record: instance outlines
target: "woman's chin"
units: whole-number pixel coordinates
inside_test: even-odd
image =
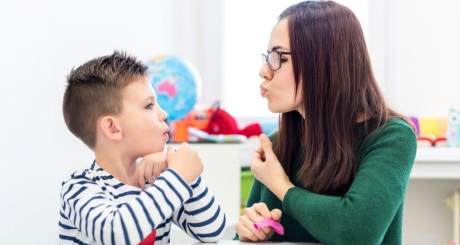
[[[269,103],[268,107],[269,111],[276,114],[289,113],[287,112],[295,111],[295,109],[291,108],[281,108],[272,106],[271,107]]]
[[[268,104],[268,108],[270,112],[275,113],[283,113],[286,112],[281,109],[282,108],[276,107],[276,106],[269,102]]]

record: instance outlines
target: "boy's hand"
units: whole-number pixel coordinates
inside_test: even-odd
[[[176,152],[173,147],[169,146],[167,152],[167,157],[168,167],[173,170],[177,172],[188,184],[198,178],[202,172],[204,167],[200,158],[197,152],[190,148],[190,147],[187,143],[183,143]]]
[[[161,173],[165,171],[168,167],[167,161],[167,152],[158,152],[160,153],[155,153],[144,156],[137,166],[135,171],[134,184],[135,186],[145,190],[146,188],[145,182],[148,181],[151,185],[158,178]]]

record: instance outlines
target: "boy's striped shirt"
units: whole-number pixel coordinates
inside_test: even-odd
[[[59,222],[59,236],[61,245],[72,244],[138,244],[156,228],[156,245],[168,243],[172,221],[189,235],[201,241],[210,242],[219,240],[224,233],[225,221],[225,215],[209,189],[200,177],[189,185],[174,171],[169,169],[162,173],[156,181],[144,191],[138,188],[123,184],[101,168],[94,162],[90,168],[78,171],[72,174],[69,180],[63,182],[61,193],[61,206]]]

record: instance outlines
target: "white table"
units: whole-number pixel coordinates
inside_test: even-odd
[[[250,243],[238,241],[223,240],[216,243],[205,243],[197,242],[193,243],[193,242],[174,243],[174,245],[190,245],[207,244],[211,244],[230,245],[320,245],[320,243],[300,243],[280,242],[268,242],[254,243]]]
[[[444,204],[444,199],[460,188],[460,148],[436,147],[419,147],[411,174],[404,207],[403,228],[403,244],[439,244],[445,241],[450,241],[454,236],[459,234],[458,227],[453,224],[453,212]],[[241,167],[249,167],[252,154],[257,145],[249,144],[192,144],[192,148],[197,150],[203,161],[205,168],[203,178],[213,192],[227,216],[226,236],[222,239],[228,240],[233,238],[235,233],[234,227],[238,221],[240,210],[240,175]],[[192,239],[176,227],[174,225],[171,234],[171,243],[188,241]],[[196,244],[191,241],[185,244]]]

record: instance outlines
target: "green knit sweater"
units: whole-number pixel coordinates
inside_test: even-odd
[[[282,202],[265,186],[257,180],[254,181],[251,193],[248,202],[248,208],[255,203],[264,202],[270,210],[277,208],[283,211],[281,223],[285,229],[285,235],[281,236],[275,233],[271,240],[276,241],[307,242],[317,242],[334,245],[346,244],[355,245],[366,245],[383,244],[396,245],[401,243],[404,198],[417,147],[415,134],[411,127],[404,121],[400,119],[392,119],[383,127],[371,133],[367,142],[356,150],[359,161],[357,172],[352,184],[344,196],[331,196],[316,194],[304,189],[294,176],[302,163],[302,158],[293,163],[291,182],[296,186],[288,190]],[[276,133],[271,136],[272,142],[276,137]]]

